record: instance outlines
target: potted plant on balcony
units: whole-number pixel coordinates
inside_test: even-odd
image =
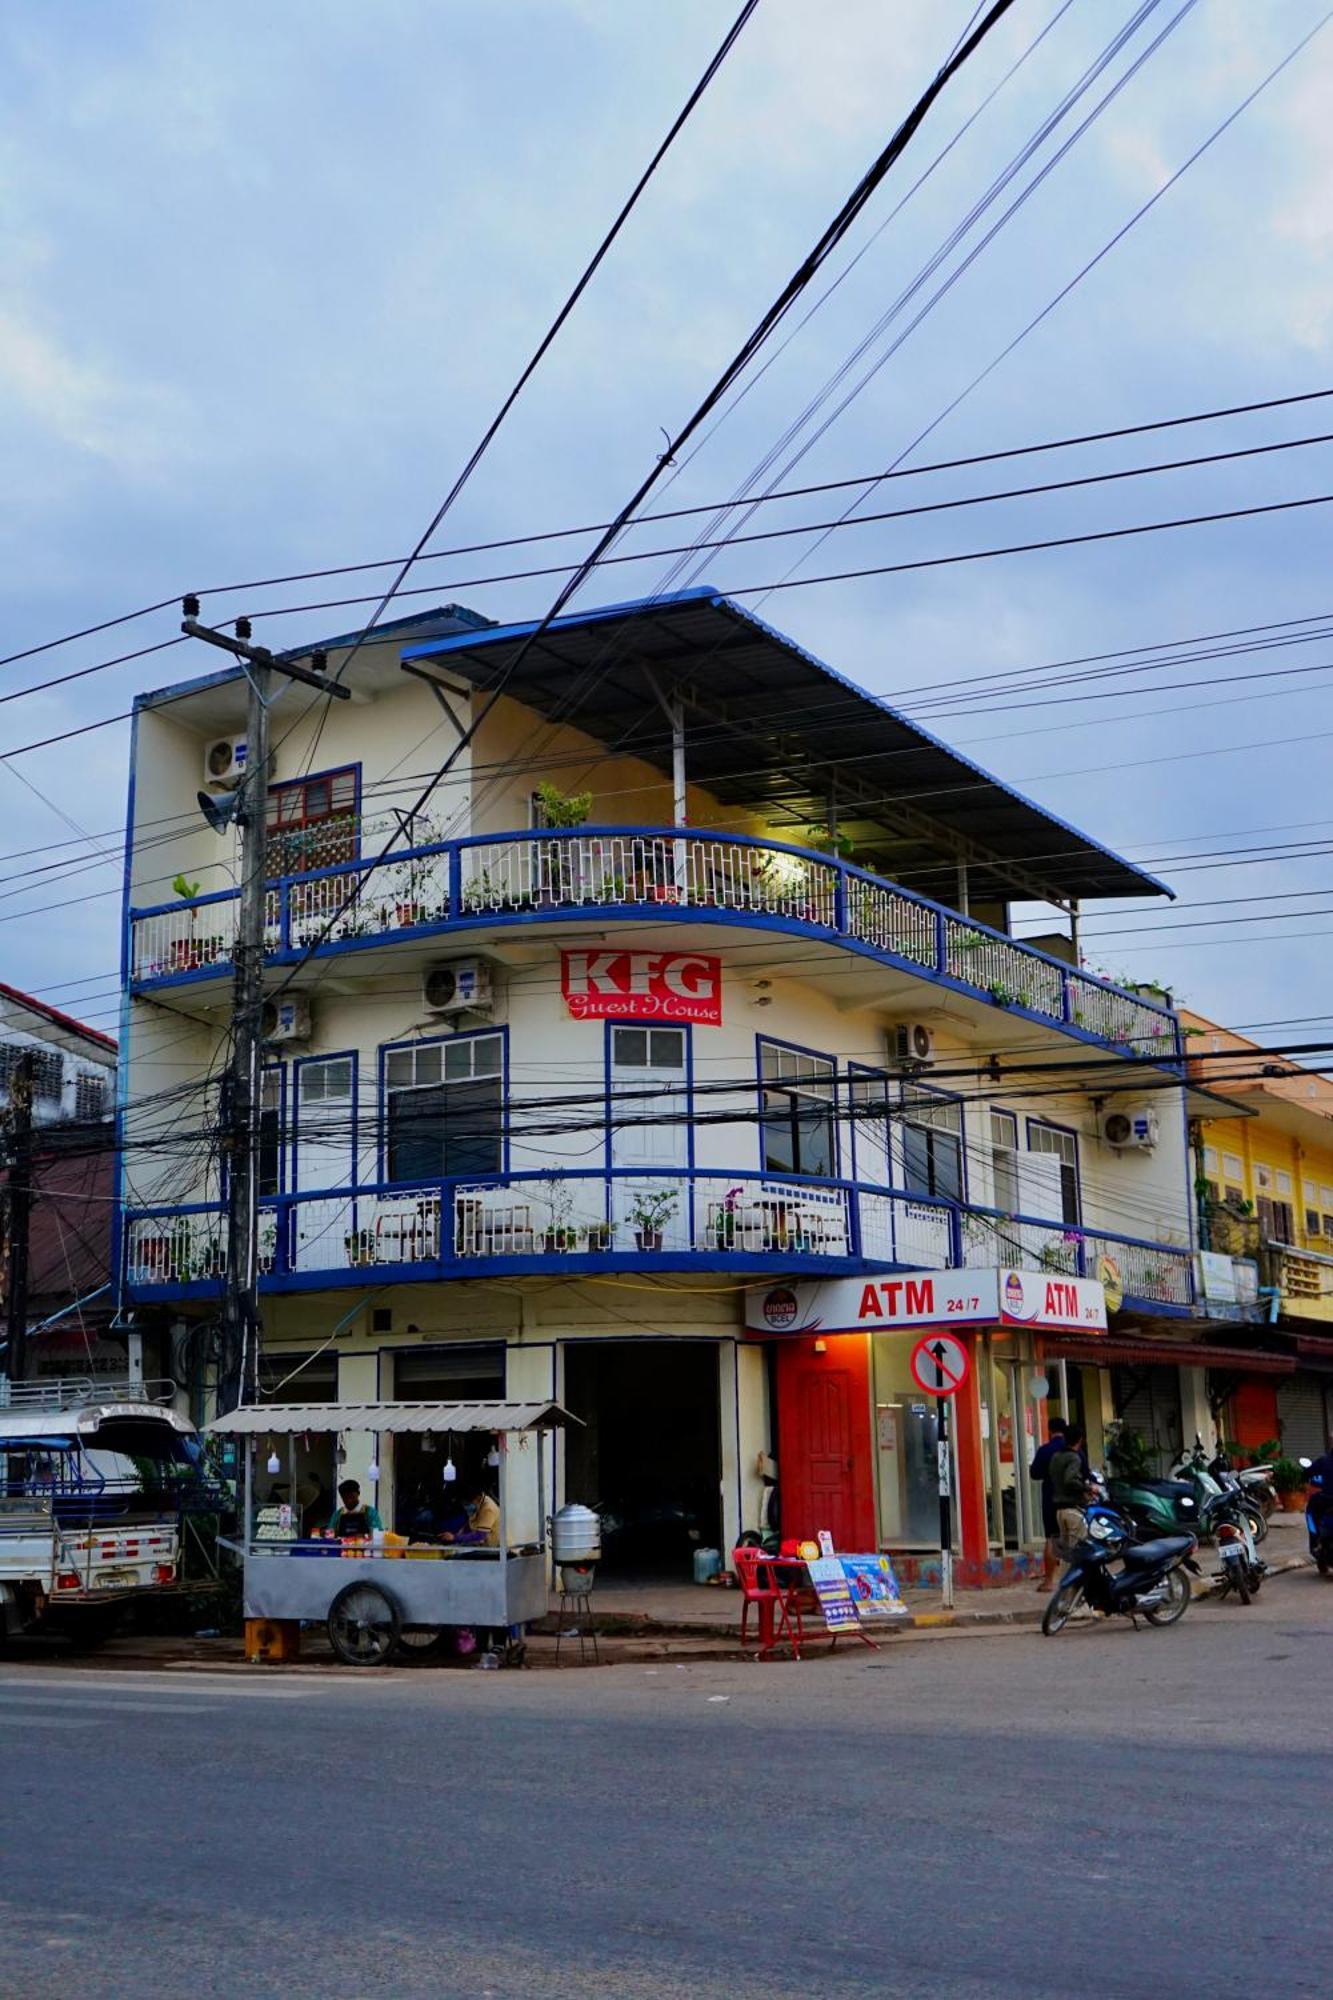
[[[344,1233],[344,1247],[347,1264],[352,1267],[362,1267],[372,1264],[375,1259],[375,1230],[367,1226]]]
[[[641,1189],[636,1193],[631,1209],[631,1220],[635,1226],[636,1245],[640,1251],[658,1252],[662,1251],[664,1226],[675,1216],[679,1200],[678,1194],[670,1188]]]
[[[1307,1479],[1306,1470],[1296,1461],[1284,1455],[1275,1461],[1271,1476],[1273,1486],[1278,1496],[1280,1506],[1284,1512],[1301,1512],[1306,1503]]]
[[[546,1176],[546,1201],[550,1211],[550,1223],[543,1235],[543,1247],[548,1254],[571,1252],[577,1248],[578,1232],[570,1220],[573,1196],[562,1175],[551,1173]]]
[[[603,1253],[612,1250],[614,1239],[614,1223],[605,1220],[591,1223],[587,1226],[587,1247],[590,1252]]]
[[[195,936],[196,912],[191,910],[188,917],[189,929],[187,935],[172,939],[169,944],[166,969],[173,972],[185,971],[193,968],[197,962],[197,944]],[[198,881],[189,881],[181,872],[172,879],[173,892],[184,902],[191,903],[199,896],[201,885]]]
[[[717,1251],[724,1253],[734,1249],[737,1235],[737,1208],[744,1191],[740,1185],[727,1190],[720,1208],[716,1213],[714,1231]]]

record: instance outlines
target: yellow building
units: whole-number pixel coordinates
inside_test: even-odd
[[[1242,1382],[1230,1399],[1230,1434],[1250,1445],[1278,1435],[1288,1456],[1323,1450],[1333,1413],[1333,1083],[1200,1016],[1181,1011],[1195,1082],[1239,1107],[1234,1115],[1197,1121],[1193,1127],[1201,1245],[1213,1257],[1256,1257],[1261,1281],[1259,1308],[1261,1319],[1280,1330],[1294,1367],[1289,1375]]]

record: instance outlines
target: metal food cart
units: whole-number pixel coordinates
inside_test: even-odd
[[[385,1403],[320,1403],[242,1407],[208,1425],[211,1435],[238,1438],[243,1452],[243,1532],[234,1547],[243,1560],[243,1613],[247,1620],[326,1622],[335,1653],[348,1665],[382,1665],[404,1644],[418,1647],[459,1626],[507,1631],[543,1616],[548,1609],[545,1444],[548,1433],[578,1421],[554,1402]],[[254,1459],[256,1444],[287,1438],[291,1464],[298,1436],[360,1434],[382,1437],[413,1433],[455,1437],[484,1432],[497,1440],[498,1546],[374,1546],[357,1552],[337,1543],[305,1540],[297,1531],[290,1539],[260,1539],[255,1532]],[[514,1499],[509,1440],[532,1437],[535,1484],[526,1513],[534,1530],[533,1538],[512,1544],[508,1532]]]

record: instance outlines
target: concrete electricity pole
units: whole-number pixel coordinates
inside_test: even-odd
[[[221,1411],[254,1401],[258,1350],[258,1170],[261,1124],[261,1065],[266,876],[265,861],[271,684],[275,673],[317,688],[323,695],[346,700],[350,692],[322,672],[300,666],[252,643],[250,620],[238,619],[234,636],[198,623],[199,599],[188,595],[183,601],[183,633],[230,652],[241,664],[248,683],[245,772],[233,804],[199,794],[204,816],[220,833],[233,817],[241,834],[241,886],[234,950],[233,1052],[223,1091],[221,1154],[228,1164],[227,1234],[222,1356],[217,1393]]]
[[[12,1382],[20,1382],[25,1376],[29,1273],[30,1220],[33,1201],[32,1174],[33,1099],[35,1076],[34,1052],[30,1049],[20,1052],[10,1079],[10,1140],[8,1150],[7,1220],[8,1228],[8,1286],[6,1302],[7,1349],[4,1372]]]

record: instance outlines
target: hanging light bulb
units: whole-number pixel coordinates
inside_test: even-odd
[[[493,1447],[487,1457],[487,1466],[493,1468],[498,1468],[501,1462],[501,1454],[498,1445]]]
[[[447,1484],[453,1482],[457,1479],[457,1470],[450,1454],[442,1468],[442,1481]]]
[[[380,1476],[380,1467],[377,1457],[372,1457],[367,1467],[367,1478],[373,1483],[378,1483]]]
[[[275,1446],[271,1443],[270,1452],[266,1462],[266,1468],[269,1475],[277,1475],[281,1469],[281,1462]]]

